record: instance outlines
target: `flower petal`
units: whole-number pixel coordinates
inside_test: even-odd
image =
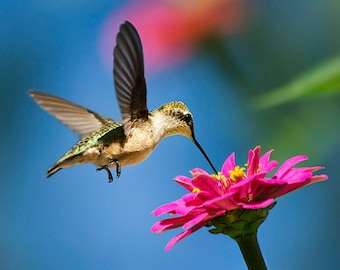
[[[226,160],[223,165],[221,171],[222,174],[227,177],[229,176],[229,170],[234,170],[235,166],[236,168],[235,157],[235,153],[232,153]]]
[[[165,248],[166,251],[169,251],[177,242],[181,240],[187,236],[191,234],[202,227],[206,224],[206,222],[202,222],[200,223],[199,223],[185,231],[174,237],[169,241]]]
[[[216,209],[220,209],[225,212],[228,211],[234,210],[238,205],[235,201],[234,197],[235,193],[233,192],[228,192],[228,193],[218,197],[205,202],[203,205],[203,207],[207,207]]]
[[[204,170],[199,168],[195,168],[191,170],[192,175],[195,176],[199,174],[208,175],[210,175]]]
[[[270,156],[273,150],[271,150],[267,152],[262,156],[260,157],[259,162],[259,172],[262,173],[268,173],[272,171],[276,166],[277,168],[278,162],[274,160],[273,161],[269,161]]]
[[[192,180],[192,184],[197,188],[203,191],[205,191],[215,196],[217,196],[221,194],[221,190],[219,186],[219,182],[214,178],[209,175],[204,175],[200,174],[202,175],[198,175]]]
[[[304,155],[298,155],[300,156],[295,156],[285,161],[280,167],[274,175],[274,177],[280,178],[284,176],[284,175],[290,171],[290,169],[298,163],[299,163],[305,160],[308,160],[308,157]]]
[[[251,192],[250,196],[256,201],[260,201],[264,200],[268,198],[277,198],[276,193],[286,187],[287,183],[287,182],[281,180],[273,179],[254,179],[251,183],[251,187],[249,188]]]
[[[204,212],[198,215],[194,216],[193,217],[193,218],[183,225],[184,230],[185,229],[189,229],[191,227],[196,225],[204,220],[208,217],[209,217],[209,214],[206,212]]]
[[[175,179],[175,181],[191,192],[194,188],[193,184],[192,183],[192,179],[188,177],[184,176],[177,176]]]
[[[185,215],[187,216],[183,216],[174,218],[165,219],[155,223],[151,228],[151,232],[156,233],[161,233],[166,231],[170,229],[177,228],[182,226],[193,218],[189,215]]]
[[[261,147],[259,146],[257,146],[253,149],[255,150],[250,150],[248,154],[248,166],[247,175],[249,176],[254,174],[257,173],[257,172],[259,168],[259,163]]]
[[[239,203],[239,207],[240,206],[244,209],[259,209],[268,207],[268,206],[274,202],[274,200],[273,198],[269,198],[263,201],[254,201],[247,203]]]
[[[309,184],[314,183],[327,180],[328,178],[328,176],[324,174],[319,175],[313,176],[310,182],[311,183]]]
[[[165,204],[159,207],[153,211],[152,212],[153,215],[158,216],[162,215],[163,214],[172,212],[177,208],[178,204],[178,202],[179,200],[175,201],[174,202]]]
[[[259,162],[261,164],[261,168],[263,166],[267,166],[266,165],[269,161],[271,154],[273,151],[273,149],[272,149],[268,151],[260,157]]]
[[[304,186],[310,185],[312,183],[321,181],[329,179],[327,175],[319,175],[317,176],[307,177],[302,181],[289,181],[291,182],[287,184],[287,186],[278,191],[274,194],[276,196],[274,197],[279,197],[290,192],[298,189]]]

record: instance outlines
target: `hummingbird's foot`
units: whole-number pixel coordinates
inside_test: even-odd
[[[113,178],[112,174],[107,165],[104,166],[99,168],[97,168],[97,171],[103,170],[104,169],[108,174],[108,179],[110,184],[113,180]]]
[[[113,177],[111,171],[109,170],[109,166],[113,164],[114,162],[116,165],[116,178],[118,179],[120,177],[121,171],[121,167],[120,162],[116,159],[112,161],[106,165],[99,168],[97,168],[97,171],[103,170],[104,169],[108,174],[108,179],[110,184],[113,180]]]
[[[116,164],[116,178],[118,179],[120,177],[121,173],[121,167],[120,162],[116,159],[111,163],[115,162]]]

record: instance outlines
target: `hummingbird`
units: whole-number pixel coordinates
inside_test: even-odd
[[[144,74],[144,64],[142,44],[137,29],[128,20],[120,25],[119,31],[116,37],[116,45],[113,51],[113,68],[114,84],[123,122],[119,122],[99,114],[91,110],[55,96],[37,91],[30,91],[30,95],[41,107],[79,135],[80,139],[75,145],[48,170],[46,177],[50,177],[61,169],[85,163],[92,163],[97,166],[97,170],[106,170],[109,182],[114,181],[110,168],[116,168],[116,179],[121,175],[121,167],[138,164],[147,158],[163,138],[173,135],[182,135],[190,139],[197,146],[216,174],[216,169],[195,137],[193,116],[187,106],[181,101],[169,102],[152,111],[148,110],[146,101],[147,89]]]

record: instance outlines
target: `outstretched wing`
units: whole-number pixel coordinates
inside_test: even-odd
[[[146,101],[146,84],[144,76],[144,64],[142,46],[141,41],[136,29],[131,23],[127,21],[120,26],[120,30],[116,39],[116,45],[114,49],[114,65],[113,70],[116,93],[121,112],[124,125],[124,132],[127,134],[133,121],[137,119],[148,119],[148,111]]]
[[[115,123],[115,121],[100,115],[90,110],[58,97],[44,93],[36,91],[30,91],[31,97],[45,110],[54,116],[64,124],[77,133],[82,137],[83,137],[99,129],[105,125],[112,123]]]

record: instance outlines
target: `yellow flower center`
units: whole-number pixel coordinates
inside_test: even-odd
[[[237,182],[237,181],[242,179],[246,176],[244,172],[246,168],[245,167],[241,167],[237,166],[232,170],[230,170],[228,171],[230,180],[235,181],[233,182]]]
[[[194,189],[193,187],[192,193],[196,193],[200,192],[200,189],[196,187]]]
[[[227,178],[220,172],[219,171],[217,175],[215,174],[210,175],[217,180],[222,181],[225,186],[227,185]]]

